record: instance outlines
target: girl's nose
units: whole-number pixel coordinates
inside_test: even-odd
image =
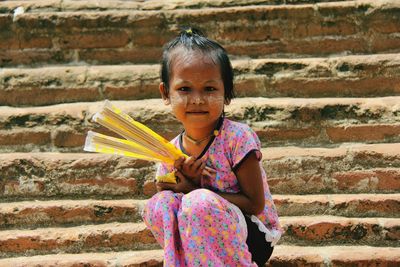
[[[194,104],[198,105],[206,103],[205,102],[203,95],[199,93],[194,93],[191,98],[191,103]]]

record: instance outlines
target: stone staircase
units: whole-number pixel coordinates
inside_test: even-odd
[[[157,87],[161,46],[175,35],[179,25],[196,25],[227,48],[234,66],[238,96],[227,109],[227,115],[235,120],[246,122],[258,133],[263,145],[263,162],[285,232],[270,261],[269,266],[400,266],[400,1],[388,0],[331,1],[327,0],[279,0],[141,1],[107,1],[51,0],[47,1],[4,1],[0,3],[0,266],[162,266],[162,251],[142,222],[139,212],[146,200],[155,193],[154,176],[155,164],[126,158],[82,152],[85,133],[89,130],[112,134],[89,120],[108,98],[119,107],[167,138],[171,138],[182,129],[159,99]],[[26,13],[14,16],[14,9],[23,6]]]

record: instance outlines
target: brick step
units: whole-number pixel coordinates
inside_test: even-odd
[[[310,245],[310,243],[316,245],[325,245],[346,244],[361,245],[384,246],[390,246],[399,247],[400,231],[399,233],[400,222],[400,218],[350,218],[331,216],[303,216],[296,217],[279,217],[285,232],[280,241],[280,244]]]
[[[154,164],[127,158],[107,155],[87,153],[4,153],[0,155],[0,198],[8,201],[27,199],[67,198],[73,196],[77,198],[122,198],[142,196],[149,197],[155,193],[154,177],[156,168]],[[282,148],[263,148],[263,164],[268,176],[268,180],[271,190],[274,194],[314,194],[337,193],[398,193],[400,189],[400,143],[393,144],[357,145],[343,146],[339,148],[318,148],[308,149],[292,147]]]
[[[24,256],[57,253],[100,252],[109,251],[118,251],[157,248],[159,247],[149,230],[145,227],[144,223],[110,223],[98,225],[89,225],[65,228],[42,228],[34,230],[14,230],[0,231],[0,242],[1,248],[0,257]],[[281,217],[281,223],[286,232],[279,243],[294,245],[335,245],[342,244],[353,245],[398,246],[400,219],[394,218],[349,218],[330,216],[309,216],[305,217]]]
[[[233,56],[267,57],[292,57],[320,55],[329,55],[342,53],[361,54],[369,54],[393,52],[400,52],[399,23],[398,11],[400,7],[400,2],[393,0],[380,1],[366,0],[361,2],[355,1],[324,3],[316,5],[274,5],[197,9],[144,11],[136,10],[114,11],[46,12],[22,14],[13,18],[13,14],[0,14],[0,28],[2,28],[0,48],[0,67],[21,65],[36,65],[72,62],[85,62],[91,64],[145,63],[158,62],[161,55],[161,45],[176,35],[176,29],[181,25],[196,25],[200,28],[206,29],[210,38],[218,40]],[[218,24],[214,19],[219,18]]]
[[[232,63],[236,74],[235,85],[238,97],[360,97],[400,95],[400,54],[384,54],[378,55],[343,56],[330,58],[272,59],[234,60]],[[0,105],[18,106],[25,105],[46,105],[70,102],[97,101],[104,99],[117,100],[133,100],[149,98],[161,98],[158,90],[159,78],[159,65],[112,65],[110,66],[64,66],[33,68],[4,68],[0,74]]]
[[[34,230],[14,230],[0,231],[0,258],[18,256],[38,255],[58,253],[104,252],[107,251],[116,251],[146,249],[160,248],[151,233],[143,223],[107,223],[109,224],[89,225],[65,228],[42,228]]]
[[[67,200],[34,201],[30,201],[6,203],[0,203],[0,229],[34,229],[39,227],[72,226],[86,224],[95,224],[117,222],[137,222],[142,221],[140,214],[141,207],[145,204],[145,200],[126,199],[120,200],[93,200],[89,199],[81,200]],[[389,196],[386,201],[397,201]]]
[[[144,204],[146,200],[128,200],[67,200],[12,202],[13,203],[0,203],[0,229],[32,229],[40,227],[61,226],[69,226],[83,224],[92,224],[116,222],[138,222],[142,220],[139,211]],[[400,194],[365,194],[341,195],[306,195],[302,196],[292,195],[273,195],[280,216],[329,215],[352,217],[400,217]]]
[[[264,146],[337,146],[345,142],[392,143],[400,141],[400,97],[364,98],[266,98],[246,98],[235,99],[232,104],[226,107],[227,117],[247,123],[257,132]],[[20,108],[10,107],[0,107],[0,152],[35,151],[53,151],[74,152],[81,151],[87,131],[94,129],[101,132],[110,134],[108,130],[102,130],[98,124],[91,122],[92,115],[101,109],[104,102],[93,102],[63,104],[41,107]],[[163,106],[161,99],[148,99],[150,100],[113,101],[113,103],[139,121],[145,124],[160,134],[169,139],[173,137],[182,131],[181,126],[170,112],[170,106]]]
[[[126,1],[120,0],[95,2],[88,0],[62,0],[18,1],[12,0],[14,1],[8,1],[0,2],[0,13],[13,13],[16,8],[20,7],[24,7],[25,11],[30,13],[41,12],[46,12],[50,11],[54,12],[77,11],[91,11],[114,10],[164,10],[187,9],[194,9],[220,7],[235,7],[253,5],[269,5],[288,4],[292,5],[297,4],[310,4],[324,2],[328,2],[351,1],[351,0],[277,0],[248,0],[242,1],[220,0],[203,1],[199,0],[186,1],[174,0],[170,0],[166,2],[161,2],[157,0],[135,1]]]
[[[352,246],[340,246],[310,247],[281,245],[277,245],[275,248],[271,258],[266,266],[319,266],[323,267],[340,266],[353,266],[374,267],[378,266],[385,267],[396,266],[400,264],[400,248],[388,247]],[[118,266],[123,267],[133,266],[152,267],[163,265],[163,250],[148,250],[146,251],[130,251],[107,253],[81,253],[78,260],[77,254],[63,254],[0,259],[0,266],[9,267],[50,267],[54,266],[65,267],[79,266],[94,267]]]

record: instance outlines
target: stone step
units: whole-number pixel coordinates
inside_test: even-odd
[[[235,85],[238,97],[354,97],[389,96],[400,95],[400,54],[346,56],[327,58],[277,59],[264,59],[236,60],[232,62],[236,76]],[[117,100],[132,100],[161,97],[158,90],[159,78],[159,65],[110,65],[108,66],[58,66],[35,68],[4,68],[0,73],[0,105],[18,106],[29,105],[46,105],[70,102],[99,101],[104,99]]]
[[[0,203],[0,229],[10,230],[11,229],[34,229],[40,227],[70,226],[82,224],[94,224],[116,222],[138,222],[142,220],[139,212],[144,204],[146,200],[134,200],[130,199],[118,200],[88,200],[69,200],[29,201],[5,203]],[[329,215],[352,217],[400,217],[400,194],[340,194],[338,195],[306,195],[302,196],[294,195],[273,195],[280,216]]]
[[[328,2],[351,1],[351,0],[276,0],[246,0],[242,1],[220,0],[203,1],[199,0],[186,1],[174,0],[170,0],[165,2],[161,2],[157,0],[135,1],[127,1],[119,0],[95,2],[88,0],[54,0],[24,1],[12,0],[14,1],[8,1],[0,2],[0,13],[13,13],[16,8],[23,7],[26,12],[32,13],[53,11],[51,12],[80,11],[92,11],[115,10],[164,10],[187,9],[213,8],[218,7],[234,7],[255,5],[302,4],[311,4],[323,2]]]
[[[236,98],[226,109],[226,116],[234,120],[248,123],[258,134],[264,146],[337,146],[345,142],[389,143],[400,142],[400,97],[365,98],[267,98]],[[0,107],[0,152],[48,151],[81,152],[85,137],[88,130],[94,130],[109,134],[111,133],[91,121],[93,114],[101,109],[104,102],[94,102],[62,104],[42,107],[19,108],[11,107]],[[164,106],[159,98],[150,100],[113,101],[114,105],[168,139],[172,138],[182,131],[181,126],[171,113],[170,106]]]
[[[34,230],[14,230],[0,231],[0,242],[1,248],[0,257],[26,256],[59,253],[71,253],[117,251],[160,248],[150,232],[143,223],[109,223],[97,225],[89,225],[65,228],[42,228]],[[306,217],[281,217],[281,222],[285,232],[279,243],[286,245],[336,245],[340,244],[355,245],[389,246],[398,247],[400,219],[396,218],[349,218],[330,216],[308,216]]]
[[[400,248],[390,247],[348,246],[305,247],[299,246],[277,245],[275,248],[271,258],[266,266],[319,266],[323,267],[340,266],[354,266],[373,267],[380,266],[385,267],[396,266],[400,264]],[[26,257],[18,257],[14,258],[0,259],[0,266],[9,267],[51,267],[55,266],[64,267],[80,266],[91,267],[126,267],[138,266],[149,267],[162,266],[163,262],[163,250],[148,250],[146,251],[130,251],[107,253],[62,254]]]
[[[156,168],[154,164],[122,157],[90,153],[2,153],[0,157],[0,198],[7,201],[58,198],[114,198],[149,197],[155,193],[154,177]],[[280,148],[263,148],[263,166],[267,173],[269,186],[274,194],[287,194],[364,193],[398,193],[400,189],[400,143],[393,144],[357,145],[344,146],[337,148],[312,148],[307,149],[294,147]]]
[[[209,37],[219,41],[232,56],[269,57],[291,57],[342,54],[369,54],[395,52],[400,52],[399,46],[400,42],[399,33],[400,26],[398,14],[400,3],[395,0],[366,0],[300,5],[271,5],[218,8],[145,11],[135,10],[115,11],[45,12],[21,14],[15,17],[11,14],[0,14],[0,28],[2,28],[0,48],[0,67],[22,65],[30,65],[55,64],[69,62],[85,62],[91,64],[152,63],[159,62],[162,45],[176,35],[176,29],[181,25],[196,25],[200,28],[206,29]],[[214,19],[219,18],[218,24]]]

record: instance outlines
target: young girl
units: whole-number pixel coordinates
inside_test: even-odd
[[[260,141],[249,126],[224,118],[224,105],[228,105],[234,96],[232,66],[225,50],[217,43],[204,37],[198,30],[188,28],[164,47],[159,90],[166,105],[171,105],[173,114],[183,125],[184,131],[170,142],[191,157],[177,160],[173,166],[162,164],[158,167],[157,176],[175,171],[178,184],[157,183],[158,193],[147,202],[143,212],[144,221],[164,250],[164,266],[257,266],[263,266],[272,254],[273,247],[282,235],[275,207],[267,183],[266,175],[261,165]]]

